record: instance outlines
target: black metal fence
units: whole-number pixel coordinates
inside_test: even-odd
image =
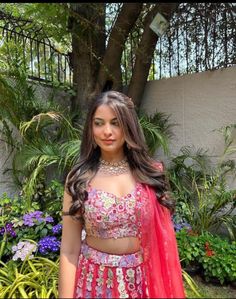
[[[155,68],[153,78],[157,79],[210,70],[218,69],[222,67],[228,67],[236,64],[236,16],[234,10],[235,3],[186,3],[181,5],[176,13],[173,17],[170,23],[170,29],[167,34],[160,39],[156,48],[153,66]]]
[[[24,66],[26,67],[29,78],[33,80],[36,80],[47,83],[55,83],[72,86],[73,76],[72,70],[70,63],[69,55],[61,52],[53,47],[49,39],[42,34],[42,29],[30,28],[30,21],[20,20],[0,12],[0,18],[3,22],[0,24],[1,32],[1,43],[3,45],[5,40],[6,42],[13,41],[18,48],[18,52],[22,54]],[[29,24],[28,29],[25,25]]]
[[[169,30],[158,40],[149,76],[149,80],[155,80],[210,70],[236,65],[236,3],[181,3],[172,18],[170,22]],[[135,61],[135,48],[138,44],[137,31],[134,36],[130,36],[123,58],[125,68],[122,69],[124,82],[128,84]]]

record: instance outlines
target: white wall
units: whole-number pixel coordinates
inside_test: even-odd
[[[10,172],[3,173],[5,170],[11,168],[11,158],[6,161],[6,160],[8,157],[8,149],[6,145],[2,142],[0,140],[0,197],[5,191],[9,196],[13,195],[13,194],[15,190],[14,186],[12,182],[12,179],[9,173]]]
[[[142,108],[151,114],[156,110],[170,115],[170,121],[179,125],[173,128],[175,136],[170,143],[171,154],[176,156],[182,146],[194,146],[196,149],[199,148],[209,149],[209,153],[216,156],[221,155],[224,147],[223,136],[218,132],[213,131],[231,123],[236,124],[236,67],[229,68],[204,72],[167,79],[163,79],[155,81],[151,81],[147,83],[143,97]],[[163,152],[156,153],[165,161],[166,157],[163,156]]]
[[[230,68],[187,75],[179,77],[148,82],[143,97],[142,106],[148,113],[152,113],[157,110],[171,115],[170,121],[178,124],[174,130],[176,137],[171,143],[171,148],[173,153],[177,153],[182,146],[192,144],[198,147],[208,147],[213,149],[217,155],[222,151],[221,134],[212,131],[223,126],[232,123],[236,123],[236,67]]]

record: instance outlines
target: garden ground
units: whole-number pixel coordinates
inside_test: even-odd
[[[198,287],[200,292],[203,296],[203,298],[236,298],[236,286],[234,287],[230,285],[224,285],[209,283],[204,281],[201,276],[197,275],[192,276]],[[187,285],[186,287],[188,291],[188,298],[194,298],[197,296],[193,294],[192,294],[190,290],[189,291]]]

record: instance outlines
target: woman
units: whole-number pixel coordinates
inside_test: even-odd
[[[175,236],[169,213],[173,211],[173,204],[168,195],[168,188],[162,164],[154,161],[148,155],[144,137],[138,121],[132,100],[124,94],[114,91],[101,93],[92,104],[87,116],[82,139],[79,163],[68,173],[65,189],[63,204],[63,227],[60,257],[59,298],[185,298]],[[82,240],[82,229],[86,231],[86,238]]]

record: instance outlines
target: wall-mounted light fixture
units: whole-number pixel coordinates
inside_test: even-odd
[[[157,13],[150,25],[149,27],[160,37],[166,32],[169,25],[169,23],[161,13]]]

